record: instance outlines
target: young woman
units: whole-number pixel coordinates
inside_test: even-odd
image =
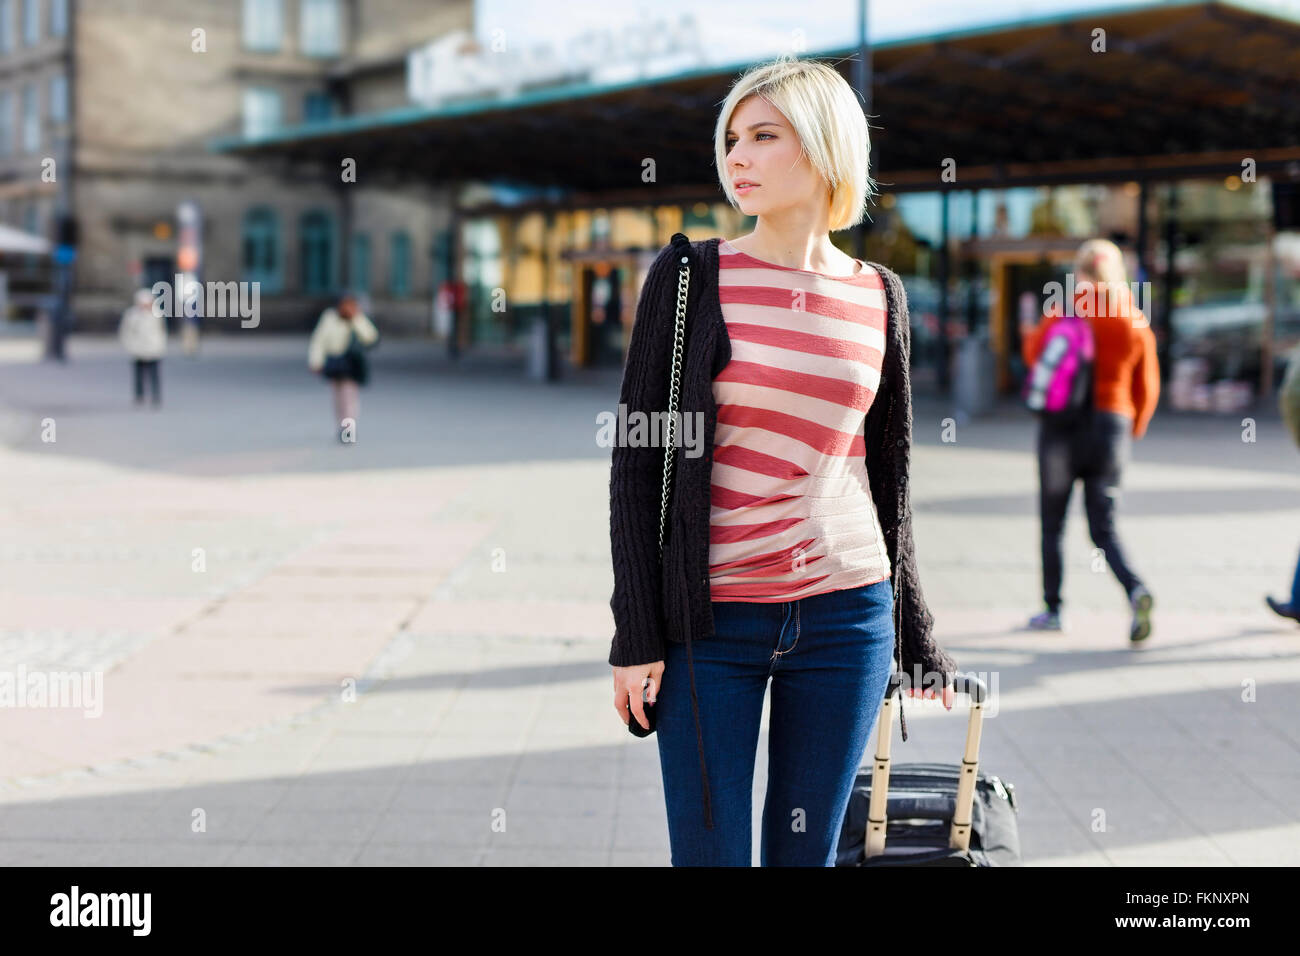
[[[954,662],[933,640],[912,543],[908,475],[911,441],[908,313],[901,283],[894,272],[840,253],[827,234],[859,223],[870,195],[867,125],[859,100],[835,68],[785,56],[740,77],[722,106],[714,136],[718,172],[728,200],[758,221],[749,235],[691,242],[678,233],[652,264],[640,298],[619,399],[629,412],[667,410],[681,268],[689,269],[679,409],[704,431],[704,455],[677,450],[662,558],[658,547],[664,447],[631,440],[614,448],[611,473],[611,534],[616,632],[611,647],[616,712],[647,727],[644,687],[655,714],[673,865],[750,865],[752,782],[763,700],[771,679],[768,785],[763,817],[762,864],[833,866],[844,811],[895,660],[910,694],[922,688],[952,708]]]
[[[340,298],[337,307],[323,310],[309,342],[308,363],[310,370],[321,374],[332,383],[334,400],[334,415],[340,441],[346,443],[355,441],[356,420],[359,414],[359,388],[368,382],[369,366],[366,350],[378,343],[379,333],[371,320],[359,310],[356,296],[345,292]]]
[[[1045,609],[1028,620],[1030,630],[1062,630],[1061,601],[1061,540],[1073,485],[1082,478],[1090,536],[1126,593],[1131,610],[1130,645],[1138,645],[1150,636],[1153,596],[1126,560],[1114,523],[1123,467],[1130,454],[1131,441],[1143,438],[1158,401],[1160,381],[1155,339],[1144,314],[1131,297],[1121,250],[1109,240],[1095,239],[1085,242],[1076,253],[1074,314],[1087,320],[1094,335],[1093,410],[1081,423],[1061,428],[1042,421],[1036,438],[1040,487],[1041,556]],[[1046,315],[1036,327],[1022,336],[1022,355],[1027,367],[1032,368],[1045,342],[1046,334],[1058,316]]]

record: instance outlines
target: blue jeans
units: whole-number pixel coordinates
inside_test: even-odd
[[[880,708],[894,660],[893,593],[890,578],[880,582],[779,603],[712,602],[716,635],[692,644],[700,721],[711,792],[714,829],[705,829],[696,731],[693,719],[685,645],[666,641],[664,672],[657,699],[657,731],[673,866],[751,866],[753,777],[764,695],[772,679],[767,788],[762,821],[761,865],[832,866],[850,794]]]

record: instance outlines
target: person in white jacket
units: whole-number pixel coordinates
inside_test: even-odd
[[[167,333],[164,316],[155,310],[153,294],[148,288],[141,288],[136,291],[133,305],[123,312],[119,326],[118,336],[124,348],[133,359],[135,405],[142,405],[144,400],[144,378],[149,378],[152,406],[160,406],[159,364],[167,349]]]
[[[308,364],[311,371],[321,374],[333,384],[335,420],[339,429],[339,441],[346,443],[355,441],[356,424],[359,411],[359,387],[368,383],[369,365],[365,350],[378,342],[379,333],[372,321],[359,309],[356,297],[350,293],[343,293],[336,307],[326,308],[319,318],[309,343]]]

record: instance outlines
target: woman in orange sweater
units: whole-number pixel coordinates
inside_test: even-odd
[[[1029,619],[1031,629],[1063,630],[1060,592],[1062,572],[1061,537],[1075,480],[1082,478],[1090,535],[1127,594],[1132,612],[1129,637],[1134,646],[1150,636],[1153,596],[1126,561],[1114,526],[1122,468],[1129,456],[1132,440],[1143,438],[1158,401],[1160,381],[1155,339],[1148,321],[1130,293],[1121,250],[1112,242],[1095,238],[1084,243],[1076,254],[1074,314],[1088,320],[1094,337],[1093,409],[1084,424],[1068,428],[1041,422],[1037,444],[1039,475],[1043,591],[1046,610]],[[1032,369],[1047,334],[1058,315],[1048,314],[1033,329],[1022,332],[1022,355],[1027,367]]]

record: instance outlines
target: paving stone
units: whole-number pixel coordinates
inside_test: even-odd
[[[93,719],[58,708],[8,709],[0,723],[0,863],[48,865],[381,865],[664,866],[670,863],[657,740],[633,740],[612,710],[609,667],[608,450],[595,447],[588,423],[617,398],[619,371],[592,372],[548,391],[545,401],[515,373],[441,365],[427,343],[411,342],[376,359],[375,387],[366,401],[364,441],[347,450],[302,423],[328,412],[317,383],[300,374],[304,337],[214,343],[201,362],[173,366],[167,409],[147,420],[122,403],[120,357],[111,338],[75,337],[76,361],[59,377],[21,350],[0,354],[0,469],[15,492],[0,515],[0,670],[104,671],[104,715]],[[1076,500],[1064,536],[1066,633],[1020,631],[1040,600],[1032,422],[1011,401],[962,426],[958,443],[939,442],[946,402],[918,394],[913,462],[914,537],[937,637],[963,668],[997,682],[985,720],[979,766],[1015,783],[1026,866],[1297,865],[1300,840],[1297,628],[1266,611],[1263,592],[1282,594],[1295,564],[1295,541],[1276,529],[1300,526],[1293,453],[1275,416],[1261,416],[1256,447],[1213,446],[1210,418],[1158,413],[1126,472],[1120,526],[1127,552],[1158,598],[1150,646],[1129,649],[1124,598],[1111,575],[1092,571],[1093,547]],[[958,760],[968,712],[905,699],[909,741],[893,736],[894,763]],[[60,406],[60,444],[45,448],[10,405],[17,395],[26,409]],[[767,770],[767,710],[754,766],[755,860]],[[193,809],[206,811],[207,833],[191,832]],[[1090,831],[1093,809],[1106,810],[1107,831]],[[202,548],[207,570],[193,571],[194,548]]]

